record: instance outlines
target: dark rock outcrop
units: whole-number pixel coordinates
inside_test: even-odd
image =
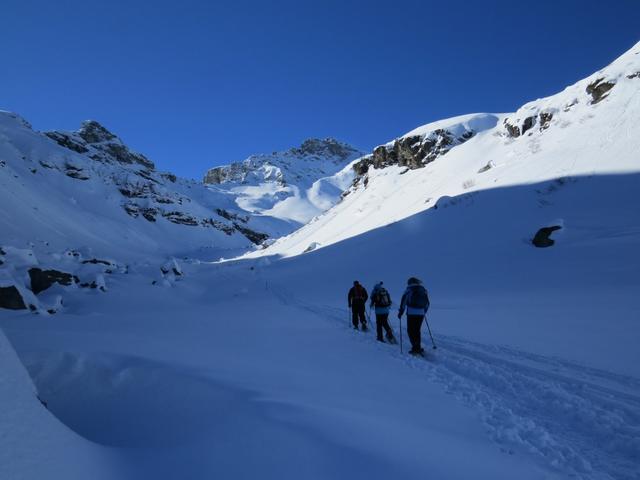
[[[74,140],[68,135],[63,134],[59,132],[54,131],[50,132],[45,132],[45,135],[57,142],[60,145],[66,148],[81,154],[89,151],[89,149],[81,143]]]
[[[135,218],[141,215],[149,222],[155,222],[158,214],[158,210],[154,208],[148,207],[142,207],[135,203],[127,203],[122,207],[125,209],[126,213]]]
[[[27,307],[18,289],[14,286],[9,286],[7,287],[0,287],[0,308],[15,310],[19,310],[26,309]]]
[[[539,114],[526,117],[522,122],[508,118],[504,119],[503,124],[507,133],[507,136],[511,138],[515,138],[519,137],[535,127],[537,123],[540,125],[539,130],[541,131],[547,129],[550,125],[553,115],[551,112],[540,112]]]
[[[586,91],[592,98],[591,104],[596,104],[608,96],[608,92],[615,86],[615,82],[605,82],[604,78],[600,78],[590,84],[586,87]]]
[[[79,279],[74,275],[56,270],[51,269],[49,270],[43,270],[36,267],[29,269],[28,273],[31,281],[31,289],[35,295],[49,288],[55,283],[66,286],[76,283],[79,283]]]
[[[259,245],[269,238],[269,235],[262,233],[254,231],[244,226],[234,223],[235,229],[241,233],[254,244]]]
[[[390,145],[377,146],[371,155],[364,157],[352,167],[358,176],[364,176],[372,165],[376,169],[384,168],[393,165],[405,166],[410,169],[421,168],[448,152],[454,146],[461,144],[473,137],[474,132],[470,130],[457,138],[446,129],[437,129],[428,135],[422,136],[418,135],[400,138],[396,140]]]
[[[87,155],[94,160],[106,163],[118,162],[124,164],[138,164],[150,170],[155,168],[154,164],[143,155],[132,151],[116,136],[99,123],[95,121],[92,120],[83,122],[81,128],[76,132],[59,132],[57,131],[45,132],[45,135],[57,142],[58,144],[75,152]]]
[[[191,226],[197,226],[199,223],[197,219],[190,215],[177,211],[173,211],[169,212],[163,212],[161,215],[169,221],[176,224]]]
[[[522,133],[523,135],[535,125],[536,121],[536,116],[532,116],[525,118],[525,119],[522,125]]]
[[[552,239],[550,237],[553,232],[561,229],[561,226],[555,225],[556,226],[544,227],[540,228],[537,232],[532,240],[532,244],[536,247],[541,248],[545,248],[554,245],[555,241]]]
[[[90,177],[85,173],[84,172],[82,168],[80,168],[70,165],[66,165],[66,168],[65,173],[68,177],[80,180],[88,180]]]

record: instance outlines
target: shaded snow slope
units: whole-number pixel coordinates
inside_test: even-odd
[[[29,480],[40,478],[94,478],[98,479],[115,478],[115,465],[111,461],[109,452],[104,451],[77,435],[53,416],[38,399],[35,387],[3,333],[0,330],[0,421],[0,479]]]
[[[204,180],[212,190],[224,192],[234,197],[238,207],[249,212],[282,219],[300,225],[334,205],[339,200],[341,193],[350,186],[354,176],[353,170],[343,168],[364,154],[351,146],[327,137],[327,139],[309,139],[300,146],[286,151],[260,155],[253,155],[244,161],[210,169],[205,176]]]
[[[527,104],[513,114],[501,115],[478,114],[450,119],[420,127],[396,141],[379,148],[359,165],[359,178],[339,204],[305,227],[278,241],[268,249],[251,255],[256,256],[275,254],[289,256],[304,252],[310,245],[325,246],[394,222],[427,209],[438,208],[450,197],[496,187],[525,184],[559,178],[640,171],[640,48],[640,43],[607,67],[556,95]],[[604,83],[610,86],[606,93],[596,94],[593,90]],[[544,208],[544,199],[540,199],[540,208]],[[559,212],[550,215],[563,215]]]

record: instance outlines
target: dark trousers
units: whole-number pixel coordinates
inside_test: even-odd
[[[358,327],[358,320],[363,324],[361,325],[366,325],[365,306],[365,302],[354,301],[352,304],[352,322],[354,327]]]
[[[421,326],[424,319],[424,315],[407,315],[407,330],[408,336],[412,346],[412,351],[421,351]]]
[[[376,322],[377,338],[382,341],[383,337],[382,334],[383,328],[386,332],[387,340],[393,338],[393,332],[388,322],[388,313],[384,314],[376,314]]]

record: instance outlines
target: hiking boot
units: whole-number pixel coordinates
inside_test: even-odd
[[[368,331],[368,328],[366,324],[362,324],[362,331]]]
[[[417,356],[421,356],[424,354],[424,350],[422,349],[414,349],[412,348],[409,352],[410,355]]]
[[[353,327],[355,330],[359,330],[358,325],[354,325]]]
[[[377,341],[384,343],[384,339],[380,336],[378,338],[377,336]]]

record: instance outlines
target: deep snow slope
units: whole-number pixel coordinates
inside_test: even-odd
[[[215,190],[222,191],[233,196],[237,205],[248,212],[279,218],[291,222],[297,226],[306,223],[315,216],[327,210],[337,202],[344,190],[350,186],[354,176],[353,170],[344,167],[364,154],[350,145],[329,139],[308,139],[299,147],[271,154],[253,155],[243,161],[210,169],[203,180]]]
[[[482,190],[560,179],[568,181],[579,176],[640,171],[640,43],[610,65],[553,96],[528,103],[514,113],[503,115],[480,114],[458,117],[425,125],[388,144],[375,149],[374,153],[353,165],[359,176],[355,184],[340,203],[305,227],[278,241],[268,249],[249,255],[258,256],[275,254],[288,256],[301,253],[312,247],[325,246],[408,217],[422,211],[447,206],[450,197],[469,196]],[[540,193],[539,205],[543,223],[565,214],[553,208],[552,200]],[[535,232],[521,232],[525,237]],[[600,192],[608,196],[616,192]],[[614,202],[616,198],[602,200]]]

